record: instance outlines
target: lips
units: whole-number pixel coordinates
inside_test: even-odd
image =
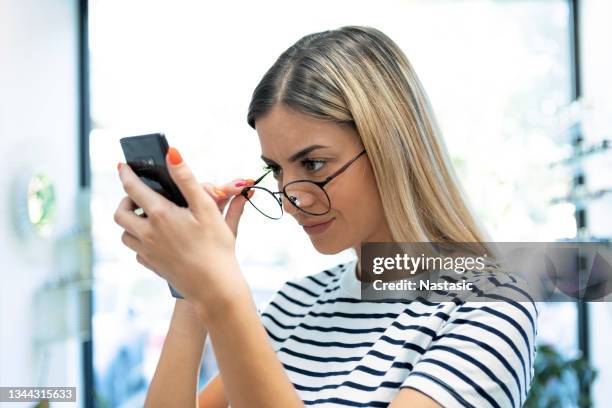
[[[307,228],[312,227],[319,225],[324,224],[332,220],[333,218],[331,219],[323,222],[313,223],[301,223],[300,225]]]
[[[328,229],[335,219],[335,217],[328,220],[320,223],[316,223],[302,224],[303,228],[309,235],[318,234],[322,233]]]

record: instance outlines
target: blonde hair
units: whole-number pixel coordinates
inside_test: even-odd
[[[248,124],[255,129],[256,119],[277,104],[281,104],[301,113],[323,120],[349,124],[354,127],[359,134],[370,161],[382,201],[385,216],[395,242],[439,242],[443,243],[482,242],[488,241],[488,236],[472,214],[455,175],[427,96],[413,68],[402,50],[387,36],[375,28],[364,26],[345,26],[340,28],[306,35],[281,54],[254,90],[247,117]]]

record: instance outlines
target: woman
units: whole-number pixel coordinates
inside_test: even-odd
[[[524,403],[533,373],[536,309],[533,303],[502,302],[469,304],[425,301],[376,303],[359,300],[361,242],[487,242],[486,238],[467,205],[456,182],[426,95],[406,56],[392,40],[372,27],[349,26],[305,36],[281,55],[255,89],[248,113],[248,124],[257,130],[265,163],[279,187],[282,208],[303,226],[316,250],[329,255],[353,247],[358,259],[285,284],[259,316],[235,256],[235,241],[239,220],[247,200],[263,193],[251,178],[216,187],[198,183],[174,147],[169,150],[167,161],[172,176],[189,203],[189,208],[178,207],[143,185],[127,165],[118,168],[126,194],[115,214],[115,221],[125,229],[122,242],[137,253],[137,260],[172,284],[186,299],[177,301],[157,369],[147,395],[146,407],[166,406],[245,407],[351,406],[428,407],[518,407]],[[198,395],[197,382],[200,359],[206,336],[210,336],[220,372]],[[147,217],[135,216],[133,208],[142,207]],[[499,278],[500,286],[516,281]]]

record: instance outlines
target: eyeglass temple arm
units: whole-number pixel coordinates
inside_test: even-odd
[[[315,184],[319,185],[321,188],[335,177],[344,171],[355,161],[363,154],[367,152],[364,148],[360,153],[347,163],[331,175],[329,176],[324,180],[319,182],[315,182]]]
[[[272,171],[273,170],[269,170],[267,171],[261,176],[256,180],[255,180],[253,185],[257,185],[264,177]]]
[[[261,176],[256,180],[254,181],[253,185],[257,185],[266,175],[272,171],[273,170],[268,170]],[[249,187],[244,187],[240,194],[244,196],[245,197],[247,197],[247,193],[249,189]]]

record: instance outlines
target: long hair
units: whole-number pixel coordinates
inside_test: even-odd
[[[375,28],[364,26],[345,26],[338,29],[319,32],[305,36],[281,54],[256,87],[249,106],[247,120],[249,125],[255,129],[255,120],[279,103],[295,111],[323,120],[349,124],[357,130],[369,158],[381,198],[385,216],[395,242],[438,242],[443,243],[488,242],[488,236],[471,211],[453,169],[427,96],[413,68],[402,50],[386,35]]]

